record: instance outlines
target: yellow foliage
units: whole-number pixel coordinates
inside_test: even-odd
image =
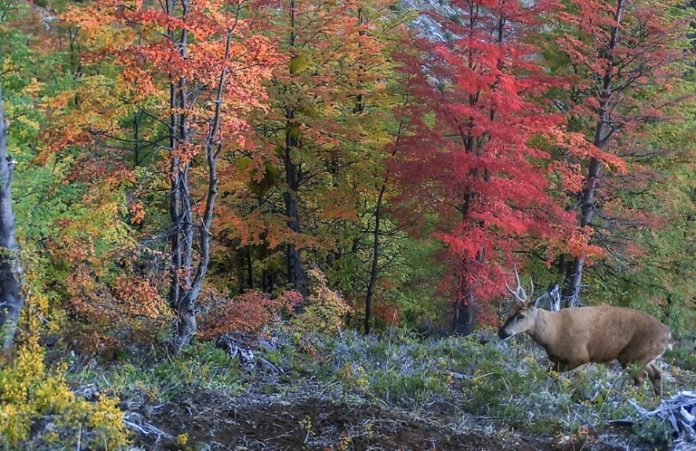
[[[46,445],[62,438],[64,442],[58,443],[59,447],[74,448],[79,435],[78,431],[83,431],[81,440],[83,444],[112,449],[123,447],[127,444],[127,433],[122,412],[115,406],[119,400],[102,395],[96,404],[75,395],[70,389],[64,378],[65,367],[59,367],[53,371],[48,370],[44,363],[44,351],[38,342],[38,333],[20,337],[20,344],[15,358],[0,368],[0,448],[17,449],[34,437],[29,436],[32,423],[42,417],[51,415],[59,433],[48,432],[38,439]],[[45,300],[42,296],[31,296],[26,311],[39,311]],[[37,315],[30,315],[27,319],[29,331],[36,330]]]
[[[368,375],[365,369],[360,365],[353,366],[353,365],[347,363],[339,370],[338,374],[339,378],[355,385],[359,389],[363,391],[367,391],[370,383]]]
[[[188,443],[189,438],[187,433],[185,433],[177,435],[176,440],[178,445],[186,446]]]
[[[338,332],[344,324],[344,317],[353,310],[342,297],[340,294],[330,289],[325,275],[317,268],[312,268],[307,273],[310,283],[310,294],[306,300],[307,304],[302,313],[295,317],[292,322],[295,327],[303,331],[334,333]]]

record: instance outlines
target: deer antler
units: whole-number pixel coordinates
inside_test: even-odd
[[[521,283],[519,275],[515,264],[514,267],[514,271],[516,279],[518,289],[519,288],[521,287]]]
[[[507,289],[510,293],[516,296],[516,291],[511,288],[507,283],[507,281],[504,282]]]
[[[528,297],[524,289],[521,284],[521,283],[517,269],[515,264],[514,270],[517,286],[515,290],[509,287],[506,281],[505,283],[506,287],[516,299],[519,303],[526,304],[528,301]],[[533,293],[533,287],[532,290]]]

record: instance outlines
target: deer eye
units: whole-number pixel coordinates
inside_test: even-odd
[[[519,320],[523,320],[524,319],[526,315],[522,314],[519,314],[517,319]]]

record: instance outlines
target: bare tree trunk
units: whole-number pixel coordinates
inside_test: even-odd
[[[370,334],[372,318],[372,309],[375,291],[380,271],[379,263],[380,253],[380,243],[381,225],[383,200],[387,182],[386,176],[379,191],[377,202],[375,209],[375,225],[373,231],[373,245],[371,266],[370,273],[370,277],[367,289],[365,304],[364,330],[365,335]]]
[[[5,117],[2,87],[0,82],[0,346],[3,351],[7,351],[13,343],[19,320],[21,310],[24,304],[24,299],[21,292],[21,281],[23,270],[19,256],[19,246],[16,240],[15,231],[15,218],[12,206],[11,187],[13,164],[8,154],[7,145],[8,126]]]
[[[219,135],[224,99],[224,93],[228,72],[227,64],[231,55],[231,42],[236,20],[227,31],[224,61],[215,90],[214,112],[212,112],[204,145],[206,170],[208,177],[204,208],[200,217],[194,214],[195,202],[192,192],[193,188],[189,176],[190,163],[181,166],[176,159],[172,158],[172,178],[170,212],[171,226],[171,270],[170,303],[177,315],[173,345],[174,352],[178,353],[191,342],[197,331],[196,312],[196,302],[201,292],[210,261],[212,241],[212,225],[218,191],[218,182],[217,161],[223,144]],[[176,136],[172,141],[172,150],[189,142],[188,119],[184,113],[172,113],[172,134]],[[172,84],[171,106],[173,110],[184,111],[189,107],[187,96],[187,84],[185,78],[180,78],[176,84]],[[185,56],[187,35],[183,30],[179,42],[180,53]],[[188,0],[182,0],[183,15],[188,13]],[[194,241],[198,242],[194,259]]]
[[[293,153],[299,146],[299,138],[300,130],[299,126],[295,121],[295,113],[291,106],[287,106],[285,114],[285,139],[284,164],[286,176],[287,188],[284,197],[288,228],[296,234],[301,232],[299,208],[299,191],[302,175],[302,168],[293,161]],[[304,273],[301,260],[300,252],[294,244],[288,242],[286,250],[286,267],[288,283],[294,290],[301,291],[304,283]],[[289,45],[293,48],[296,44],[295,22],[296,2],[291,0],[289,13],[290,25]]]
[[[619,26],[624,6],[622,0],[617,0],[614,16],[616,26],[612,27],[610,38],[606,52],[606,57],[611,62],[605,71],[602,82],[602,88],[593,143],[597,148],[602,149],[606,147],[608,138],[612,134],[606,130],[609,123],[610,101],[612,94],[612,85],[615,68],[613,53],[618,41]],[[595,158],[591,158],[581,198],[581,212],[580,225],[584,227],[590,225],[595,213],[595,200],[598,188],[601,169],[601,162]],[[564,295],[568,300],[568,306],[576,306],[581,304],[579,296],[582,283],[582,278],[585,265],[585,256],[577,256],[568,268],[565,276]]]

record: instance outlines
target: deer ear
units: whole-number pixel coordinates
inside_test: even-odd
[[[545,294],[543,295],[538,297],[532,302],[531,303],[531,307],[537,308],[540,301],[546,296],[548,296]]]

